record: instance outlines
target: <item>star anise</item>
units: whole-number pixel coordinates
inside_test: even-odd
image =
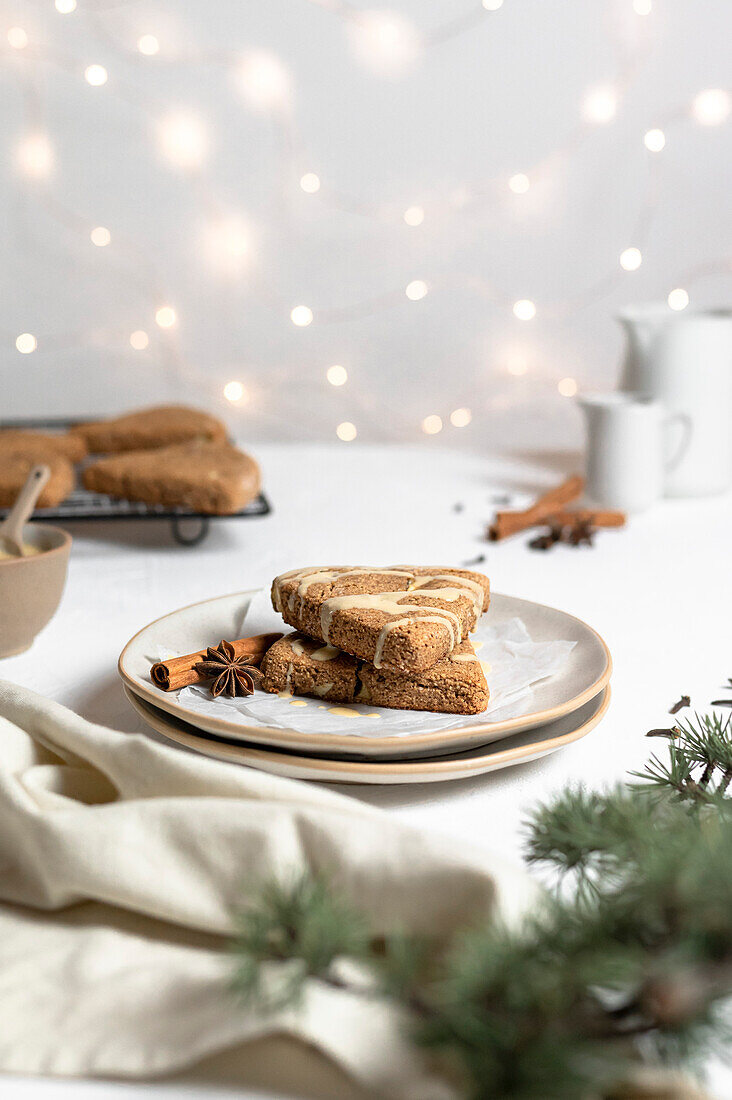
[[[222,694],[242,697],[254,694],[255,684],[261,676],[260,670],[255,666],[247,663],[245,658],[237,658],[232,643],[222,639],[217,647],[208,647],[206,660],[197,662],[194,666],[201,676],[213,681],[210,688],[212,696],[215,698]]]
[[[528,545],[530,549],[545,551],[550,549],[557,543],[563,540],[563,529],[561,524],[550,522],[546,533],[537,536],[529,541]]]
[[[577,547],[583,545],[592,546],[594,537],[595,530],[590,520],[579,519],[570,527],[566,537],[570,545]]]

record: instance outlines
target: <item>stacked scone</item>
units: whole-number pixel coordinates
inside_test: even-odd
[[[490,698],[483,668],[468,637],[489,604],[489,581],[483,574],[451,568],[402,566],[390,568],[316,567],[288,572],[276,578],[272,586],[272,605],[295,630],[278,641],[267,651],[262,666],[264,690],[274,693],[284,692],[312,696],[338,703],[361,703],[403,709],[472,714],[484,711]]]

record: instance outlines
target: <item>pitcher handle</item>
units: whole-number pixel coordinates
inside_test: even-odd
[[[690,417],[683,413],[667,415],[664,419],[664,427],[668,431],[669,427],[675,424],[679,424],[682,430],[679,442],[672,454],[664,460],[664,472],[669,473],[675,470],[687,452],[692,436],[692,422]]]

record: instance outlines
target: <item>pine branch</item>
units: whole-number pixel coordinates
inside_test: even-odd
[[[644,840],[648,821],[648,808],[624,788],[619,787],[604,794],[589,793],[581,789],[570,789],[558,796],[550,806],[539,807],[528,819],[528,835],[526,843],[526,857],[529,863],[547,863],[561,876],[574,871],[583,884],[615,874],[628,857],[628,850]]]
[[[732,714],[725,719],[714,712],[702,715],[696,714],[693,719],[681,720],[673,729],[675,740],[669,748],[669,759],[666,763],[654,755],[643,772],[630,773],[644,782],[635,788],[642,791],[648,784],[663,792],[673,791],[682,798],[702,804],[724,797],[732,779]]]
[[[713,714],[690,718],[674,728],[667,759],[655,754],[634,783],[599,794],[571,789],[534,813],[528,823],[527,860],[552,868],[562,886],[518,932],[492,925],[456,936],[446,952],[436,942],[400,934],[374,939],[360,913],[335,896],[325,881],[308,879],[264,889],[261,901],[243,916],[237,946],[239,991],[266,1010],[296,1005],[309,979],[367,997],[389,999],[411,1013],[414,1038],[461,1072],[466,1096],[481,1100],[579,1100],[610,1095],[645,1057],[666,1063],[695,1059],[726,1034],[718,1006],[732,994],[732,799],[726,795],[732,781],[732,715],[724,720]],[[336,964],[343,958],[359,963],[357,980]]]
[[[241,997],[268,1011],[296,1004],[301,997],[305,982],[310,977],[327,977],[335,959],[340,957],[363,958],[369,953],[365,919],[356,909],[336,898],[324,880],[303,876],[291,883],[270,882],[264,885],[259,902],[238,916],[239,931],[234,946],[238,961],[234,984]],[[268,980],[265,963],[288,963],[273,980]]]

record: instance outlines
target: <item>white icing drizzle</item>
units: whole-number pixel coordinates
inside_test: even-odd
[[[413,589],[424,588],[428,582],[435,581],[445,581],[454,583],[457,581],[459,585],[467,588],[472,591],[474,608],[476,619],[482,614],[484,599],[484,590],[480,583],[464,577],[458,577],[452,574],[437,574],[420,578],[418,577]],[[430,589],[424,593],[430,595]]]
[[[480,660],[481,659],[473,654],[459,654],[451,656],[450,660],[456,662],[469,662],[478,663],[481,667],[482,670],[485,676],[491,671],[491,666],[488,662]]]
[[[294,588],[290,596],[288,605],[291,613],[294,613],[298,596],[300,600],[300,614],[302,611],[305,597],[308,589],[312,584],[321,583],[330,583],[336,576],[332,570],[325,570],[308,574],[302,579],[296,588]]]
[[[306,569],[296,569],[284,573],[275,578],[272,588],[272,598],[275,609],[278,613],[282,613],[281,592],[282,582],[297,575],[304,574],[309,571]]]
[[[320,568],[316,567],[291,571],[276,577],[273,588],[274,603],[278,611],[282,609],[282,581],[296,579],[300,582],[293,588],[288,601],[288,608],[291,614],[295,613],[298,597],[300,601],[300,613],[309,587],[315,583],[327,584],[348,576],[367,574],[391,575],[409,577],[408,589],[369,594],[334,596],[323,601],[320,610],[321,634],[327,645],[311,654],[315,660],[331,660],[339,653],[330,643],[330,631],[334,614],[338,611],[353,609],[376,610],[393,617],[382,626],[377,641],[374,658],[374,667],[381,667],[384,647],[389,634],[397,627],[410,623],[413,619],[403,615],[418,617],[445,627],[450,633],[451,650],[462,640],[462,628],[459,615],[445,608],[434,608],[429,605],[402,603],[408,592],[420,591],[420,595],[427,599],[437,599],[452,603],[471,594],[476,621],[483,610],[484,590],[480,582],[455,574],[437,573],[419,575],[408,569],[378,569],[363,567]],[[298,655],[305,651],[298,641],[291,646]],[[445,587],[427,588],[436,581],[449,582]]]
[[[323,698],[333,687],[333,683],[327,683],[320,685],[313,688],[313,694],[319,697]]]
[[[436,615],[419,615],[420,622],[431,622],[447,628],[450,634],[451,649],[461,640],[461,627],[459,618],[451,612],[440,609]],[[411,623],[415,620],[409,617],[396,620],[391,620],[382,627],[378,637],[373,661],[375,669],[382,667],[382,656],[385,643],[390,632],[399,626]]]
[[[276,577],[273,583],[272,596],[275,610],[282,614],[282,597],[281,588],[284,581],[297,577],[304,577],[310,574],[322,572],[322,567],[309,567],[296,569],[288,571]]]
[[[383,649],[388,635],[393,629],[411,622],[410,618],[402,618],[397,620],[391,620],[385,624],[381,629],[377,639],[373,660],[374,667],[378,669],[382,667],[382,663]],[[453,638],[452,627],[450,627],[451,631],[451,638]],[[443,626],[445,622],[443,619]]]
[[[328,583],[343,576],[376,573],[414,577],[413,571],[402,569],[376,569],[369,567],[330,567],[326,569],[319,567],[308,567],[304,569],[295,569],[282,574],[275,578],[273,585],[273,603],[276,610],[282,614],[282,582],[296,578],[301,582],[291,593],[288,603],[289,611],[294,611],[297,596],[300,595],[301,605],[308,588],[312,583]]]
[[[415,576],[409,571],[403,570],[371,569],[364,567],[355,567],[355,568],[331,569],[307,574],[292,593],[289,602],[289,611],[294,613],[298,596],[300,600],[300,613],[302,613],[305,598],[309,587],[317,583],[326,584],[346,577],[374,573],[399,576],[406,576],[413,580]]]
[[[332,597],[324,601],[320,610],[320,621],[322,636],[329,644],[332,619],[337,611],[353,609],[376,610],[388,615],[401,617],[386,622],[382,627],[377,640],[373,666],[380,668],[385,643],[388,635],[394,628],[414,621],[403,614],[414,615],[427,621],[435,622],[449,630],[452,650],[462,638],[461,622],[459,616],[448,609],[431,607],[427,605],[404,603],[406,593],[402,591],[375,594]],[[447,587],[425,591],[423,596],[448,602],[454,602],[466,594],[460,587]]]
[[[297,656],[308,656],[313,660],[321,662],[326,662],[334,659],[339,656],[340,651],[334,647],[330,646],[322,646],[309,653],[300,636],[293,636],[290,642],[292,652]]]
[[[313,651],[310,655],[311,659],[320,662],[326,662],[334,659],[339,656],[340,651],[337,648],[327,645]]]

